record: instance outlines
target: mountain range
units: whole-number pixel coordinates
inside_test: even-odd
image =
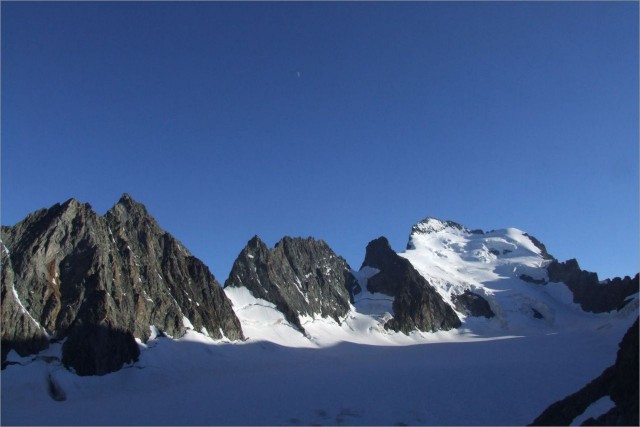
[[[2,226],[2,414],[15,424],[69,424],[69,418],[50,402],[88,406],[79,390],[88,395],[120,375],[132,376],[134,384],[154,384],[159,401],[176,400],[172,380],[181,385],[192,373],[166,377],[166,382],[159,380],[185,361],[169,342],[203,344],[185,356],[202,362],[191,370],[204,373],[208,364],[236,369],[258,369],[254,387],[275,388],[284,400],[298,398],[286,385],[293,375],[304,384],[299,361],[318,357],[319,370],[338,384],[388,369],[411,384],[411,377],[424,379],[429,372],[411,374],[376,357],[335,378],[329,362],[343,353],[359,357],[389,347],[403,349],[402,361],[413,351],[432,351],[434,344],[457,343],[462,367],[451,366],[448,381],[463,381],[455,370],[476,369],[464,378],[479,376],[510,343],[530,340],[552,350],[543,357],[574,357],[567,345],[582,351],[597,346],[578,373],[544,394],[542,385],[536,388],[535,404],[523,405],[522,414],[485,419],[489,423],[568,425],[586,414],[585,423],[638,424],[638,276],[600,280],[596,274],[582,270],[576,260],[557,261],[537,238],[515,228],[487,231],[469,229],[452,221],[427,218],[413,225],[405,252],[394,252],[385,236],[367,243],[363,264],[356,271],[323,240],[285,236],[271,249],[257,235],[249,240],[236,259],[223,286],[200,260],[159,225],[143,205],[126,193],[104,216],[74,199],[32,213],[13,227]],[[265,405],[265,418],[248,418],[226,407],[229,416],[163,418],[168,424],[400,424],[482,424],[482,418],[472,412],[456,419],[454,410],[437,416],[429,413],[429,403],[400,390],[388,403],[390,409],[377,417],[370,403],[356,411],[344,406],[345,395],[331,417],[327,409],[309,409],[297,416],[277,418],[289,407],[285,404]],[[276,360],[286,360],[290,369],[280,373],[288,381],[274,380],[247,356],[272,352],[283,347],[297,350]],[[25,396],[40,374],[50,418],[29,418]],[[154,419],[138,419],[128,409],[100,418],[94,412],[87,424],[154,424]],[[503,361],[504,375],[540,362],[518,346],[518,360]],[[151,360],[161,354],[158,374],[151,380],[122,372],[149,369]],[[390,417],[404,396],[417,415],[398,421]],[[230,374],[217,373],[210,378],[238,388]],[[485,356],[472,356],[469,348],[488,345]],[[408,360],[413,372],[422,372],[417,355]],[[94,395],[89,406],[97,408],[106,403]],[[326,393],[342,395],[335,387],[322,387]],[[88,383],[84,378],[105,378],[102,383]],[[526,390],[519,390],[521,401],[530,398]],[[545,373],[553,377],[556,367]]]

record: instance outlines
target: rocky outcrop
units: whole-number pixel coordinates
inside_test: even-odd
[[[225,283],[225,287],[245,287],[256,297],[272,302],[291,324],[304,333],[304,329],[299,316],[314,316],[329,317],[340,322],[348,312],[350,305],[349,289],[353,289],[357,283],[351,272],[350,268],[344,259],[336,255],[326,243],[321,240],[285,237],[277,243],[273,249],[269,249],[264,242],[255,236],[247,244],[234,263],[230,274]]]
[[[610,410],[594,419],[590,418],[581,425],[620,425],[635,426],[639,425],[639,370],[638,366],[639,350],[639,338],[638,319],[627,332],[620,343],[615,364],[607,369],[599,376],[577,392],[549,406],[531,425],[569,425],[593,403],[603,397],[608,396],[616,404]]]
[[[151,324],[170,336],[182,336],[190,326],[215,338],[243,339],[241,327],[222,288],[204,264],[189,253],[177,240],[160,228],[144,207],[125,194],[105,216],[98,215],[92,208],[73,199],[33,213],[13,227],[3,228],[2,239],[9,252],[7,264],[12,266],[15,294],[27,314],[54,339],[69,337],[64,344],[65,364],[81,374],[104,374],[137,357],[134,338],[149,339]],[[91,364],[71,355],[88,349],[80,341],[98,331],[100,335],[91,342],[93,355],[96,359],[92,369]],[[115,357],[116,362],[102,363],[98,360],[103,354],[117,348],[123,352]],[[2,336],[9,338],[14,322],[3,322]],[[11,287],[10,273],[2,278],[3,293]],[[3,299],[2,318],[10,318],[12,312]],[[9,347],[19,350],[19,345],[10,343]]]
[[[607,312],[621,309],[626,303],[625,299],[639,291],[639,277],[637,273],[633,280],[629,277],[613,279],[600,283],[597,274],[580,269],[578,263],[574,258],[562,263],[555,260],[550,263],[547,268],[549,282],[564,282],[573,293],[573,301],[581,306],[583,310],[595,313]]]
[[[437,292],[415,269],[409,261],[397,255],[391,248],[388,241],[385,237],[381,237],[367,244],[365,259],[361,267],[372,267],[380,271],[367,280],[367,289],[373,293],[379,292],[394,297],[393,306],[394,316],[384,327],[407,334],[412,331],[417,330],[431,332],[441,330],[447,330],[459,327],[462,323],[455,312],[442,298]]]
[[[491,318],[495,316],[495,314],[491,309],[490,305],[485,298],[466,289],[462,294],[452,296],[452,298],[456,308],[461,312],[473,317],[480,317]]]

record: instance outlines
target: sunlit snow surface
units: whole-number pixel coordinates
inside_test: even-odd
[[[13,352],[9,358],[24,365],[12,365],[2,372],[2,424],[133,425],[395,425],[518,425],[530,423],[550,404],[578,390],[615,361],[617,345],[638,314],[638,295],[619,313],[587,314],[571,301],[571,295],[564,284],[536,285],[517,278],[524,273],[536,279],[547,278],[540,252],[521,231],[510,229],[479,235],[444,226],[438,231],[412,236],[413,248],[402,254],[435,286],[447,302],[453,294],[468,289],[486,297],[497,316],[492,319],[466,317],[458,330],[433,333],[392,334],[381,326],[392,314],[392,297],[366,292],[366,279],[377,272],[371,268],[358,273],[364,292],[357,295],[353,308],[340,323],[319,316],[302,318],[306,336],[292,327],[270,302],[256,299],[244,288],[226,289],[247,337],[245,342],[214,341],[192,329],[181,339],[156,338],[142,344],[140,361],[118,372],[100,377],[79,377],[62,368],[58,362],[46,362],[42,356],[59,356],[59,343],[37,357],[18,358]],[[59,403],[48,396],[46,378],[50,373],[66,394],[67,400]],[[544,319],[533,318],[531,307],[543,315]]]
[[[488,301],[496,317],[489,322],[467,319],[465,326],[477,332],[491,335],[504,333],[525,334],[565,331],[575,329],[580,330],[607,317],[583,312],[578,305],[572,302],[572,292],[562,283],[548,283],[544,285],[524,281],[519,278],[524,274],[535,280],[548,280],[546,267],[550,261],[542,258],[539,248],[519,229],[510,228],[479,234],[455,227],[434,219],[430,219],[425,222],[426,233],[413,233],[410,238],[410,249],[400,255],[406,258],[439,292],[444,299],[453,305],[451,297],[466,290],[479,294]],[[627,307],[627,311],[637,311],[637,298]],[[541,314],[543,319],[533,317],[534,310]]]

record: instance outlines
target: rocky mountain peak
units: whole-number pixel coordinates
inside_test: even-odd
[[[251,250],[253,249],[257,249],[268,248],[266,244],[258,235],[254,235],[247,243],[245,247],[245,249]]]
[[[120,198],[116,204],[122,206],[127,210],[142,211],[147,213],[146,207],[141,203],[137,201],[128,193],[124,193]]]
[[[234,263],[231,273],[225,283],[225,287],[245,287],[256,297],[272,302],[291,324],[304,333],[300,316],[321,317],[330,317],[339,322],[349,310],[349,291],[356,282],[346,261],[335,254],[325,242],[311,238],[302,238],[284,237],[271,250],[256,235],[247,244]]]
[[[143,204],[133,199],[128,193],[124,193],[116,204],[109,210],[105,216],[107,218],[111,217],[116,218],[123,222],[130,221],[137,221],[146,220],[155,223],[155,219],[153,219]]]
[[[83,374],[102,374],[136,358],[134,337],[148,340],[151,325],[171,336],[181,336],[191,327],[214,338],[243,339],[240,324],[223,290],[205,265],[189,253],[183,245],[160,227],[144,206],[125,194],[105,216],[98,215],[90,206],[74,199],[31,214],[15,226],[2,228],[2,240],[7,248],[3,263],[2,285],[3,295],[12,295],[2,307],[2,325],[34,323],[25,337],[3,326],[2,331],[3,349],[13,348],[23,353],[34,347],[22,345],[18,341],[41,343],[43,332],[57,339],[75,337],[66,341],[63,348],[64,364]],[[87,352],[85,337],[96,335],[102,338],[91,341],[91,357],[76,358],[72,355]],[[109,348],[127,349],[122,354],[110,354]]]
[[[459,327],[461,322],[454,310],[442,298],[435,289],[418,272],[407,259],[401,257],[394,252],[385,237],[380,237],[367,244],[365,259],[361,267],[371,267],[380,271],[367,280],[367,288],[369,292],[374,293],[378,292],[394,297],[393,305],[394,318],[385,325],[386,328],[402,332],[407,334],[414,330],[431,332],[439,330],[446,330]]]
[[[384,265],[394,259],[393,255],[397,254],[393,251],[387,238],[382,236],[369,242],[366,247],[365,258],[360,268],[367,266],[373,267],[380,265]]]
[[[69,208],[77,208],[81,206],[82,205],[84,205],[76,199],[75,198],[71,198],[61,204],[60,206],[64,209]]]

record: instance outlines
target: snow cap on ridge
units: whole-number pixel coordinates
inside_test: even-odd
[[[482,234],[482,230],[477,230],[471,231],[460,224],[450,220],[443,221],[432,217],[428,217],[413,225],[411,232],[411,235],[418,234],[429,234],[438,233],[444,231],[458,231],[477,234]]]

